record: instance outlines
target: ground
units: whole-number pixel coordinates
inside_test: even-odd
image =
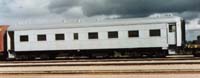
[[[139,73],[135,74],[117,74],[119,75],[113,74],[100,74],[96,75],[92,74],[94,75],[82,74],[78,75],[76,73],[75,75],[71,74],[72,75],[68,74],[67,75],[65,74],[30,74],[26,75],[28,74],[18,75],[20,74],[16,75],[12,75],[6,74],[8,75],[4,74],[6,75],[0,75],[0,78],[200,78],[200,73],[181,73],[177,74],[167,73],[160,73],[146,74],[142,74]]]

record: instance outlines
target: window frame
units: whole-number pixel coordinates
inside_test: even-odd
[[[88,39],[99,39],[99,37],[98,32],[89,32],[88,35]]]
[[[137,38],[141,35],[139,35],[139,30],[129,30],[128,33],[128,37],[131,38]],[[133,33],[137,33],[137,35],[135,34],[131,34]]]
[[[55,39],[56,41],[60,41],[65,40],[65,34],[63,33],[59,33],[55,34]]]
[[[149,36],[152,37],[161,37],[161,29],[150,29],[149,32]],[[159,32],[160,33],[155,33],[155,32]]]
[[[170,33],[175,32],[176,32],[176,23],[170,23],[168,24],[169,30]]]
[[[19,41],[22,42],[28,42],[29,40],[29,36],[27,35],[20,35],[20,37]],[[22,37],[28,37],[23,39],[22,38]],[[24,41],[24,39],[25,39],[25,40]]]
[[[117,31],[108,31],[108,38],[111,39],[119,38],[119,32]]]
[[[79,40],[79,33],[73,33],[73,39],[75,40]]]
[[[38,34],[37,37],[37,41],[47,41],[47,35],[45,34]],[[44,36],[44,40],[43,38]]]

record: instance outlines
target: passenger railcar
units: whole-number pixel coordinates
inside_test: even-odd
[[[177,49],[182,48],[185,42],[185,27],[184,20],[179,17],[161,17],[159,18],[146,18],[124,19],[118,19],[101,21],[93,22],[80,22],[67,24],[47,25],[27,25],[16,27],[10,26],[8,30],[0,35],[3,40],[6,35],[6,47],[3,52],[6,53],[8,58],[27,59],[34,59],[38,57],[42,59],[54,59],[61,56],[64,57],[83,57],[83,56],[91,58],[102,57],[141,57],[145,56],[154,57],[165,57],[168,53],[168,51]],[[2,30],[4,30],[8,27],[6,27]]]

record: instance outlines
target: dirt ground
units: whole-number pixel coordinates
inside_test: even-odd
[[[73,74],[75,75],[71,74],[73,75],[65,74],[27,74],[19,75],[21,74],[16,75],[12,74],[14,75],[6,74],[8,75],[4,74],[5,75],[1,74],[0,77],[1,78],[200,78],[200,73],[184,73],[174,74],[166,73],[168,74],[160,73],[155,73],[153,74],[120,74],[116,75],[110,74],[99,74],[95,75],[79,74],[81,75]]]

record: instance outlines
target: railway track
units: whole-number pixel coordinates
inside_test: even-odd
[[[193,57],[193,55],[171,55],[169,56],[165,57],[167,58],[119,58],[103,59],[97,59],[99,58],[95,59],[81,58],[58,58],[54,60],[33,60],[19,61],[21,60],[15,61],[11,61],[13,60],[9,61],[0,61],[0,65],[2,63],[55,63],[70,62],[111,62],[126,61],[167,61],[182,60],[200,60],[200,58],[198,57]]]
[[[28,64],[20,65],[20,64],[12,66],[13,65],[7,65],[4,67],[1,63],[0,68],[0,74],[109,74],[107,73],[114,74],[120,74],[125,73],[123,74],[132,73],[175,73],[192,72],[196,72],[194,73],[200,72],[200,67],[199,69],[200,61],[200,60],[196,61],[198,60],[194,61],[189,60],[187,61],[177,61],[169,62],[165,61],[161,62],[149,62],[145,61],[141,62],[130,62],[132,61],[126,62],[112,62],[107,63],[103,62],[93,63],[58,63],[48,64],[48,65],[44,63],[42,64]]]
[[[195,58],[191,56],[193,55],[184,55],[186,56],[178,55],[171,55],[173,56],[169,56],[166,58],[139,58],[135,59],[131,58],[127,58],[109,59],[69,59],[65,60],[61,59],[53,60],[42,60],[24,61],[0,61],[0,67],[30,67],[52,66],[115,66],[132,65],[163,65],[184,64],[200,64],[200,58]]]
[[[76,60],[50,60],[30,61],[17,61],[1,62],[0,65],[0,74],[31,74],[29,73],[34,74],[32,73],[39,74],[85,74],[89,74],[108,73],[112,73],[110,74],[117,73],[117,74],[124,73],[169,73],[175,72],[173,73],[180,72],[200,72],[200,67],[199,69],[200,62],[200,58],[193,58],[189,56],[185,57],[181,56],[182,57],[173,56],[169,56],[171,57],[163,58],[153,58],[135,59],[137,60],[129,59],[100,59],[79,59],[78,61]]]
[[[187,61],[164,61],[160,62],[156,61],[147,62],[149,61],[142,62],[144,61],[140,62],[142,61],[138,62],[131,61],[123,62],[84,62],[70,63],[71,62],[65,63],[29,63],[13,64],[0,64],[0,67],[35,67],[50,66],[127,66],[131,65],[129,66],[134,65],[177,65],[182,64],[186,65],[195,64],[200,64],[200,60],[196,61],[189,60]]]
[[[123,61],[125,60],[116,61],[118,60],[110,61],[112,60],[106,61],[74,61],[76,60],[72,61],[61,61],[45,62],[39,61],[41,62],[19,62],[21,63],[17,62],[17,63],[14,62],[0,63],[0,67],[34,67],[51,66],[121,66],[142,65],[179,65],[183,64],[185,65],[196,64],[200,64],[200,59],[186,59],[188,60],[184,59],[186,60],[144,60],[146,61],[142,60],[142,61],[129,60]]]

